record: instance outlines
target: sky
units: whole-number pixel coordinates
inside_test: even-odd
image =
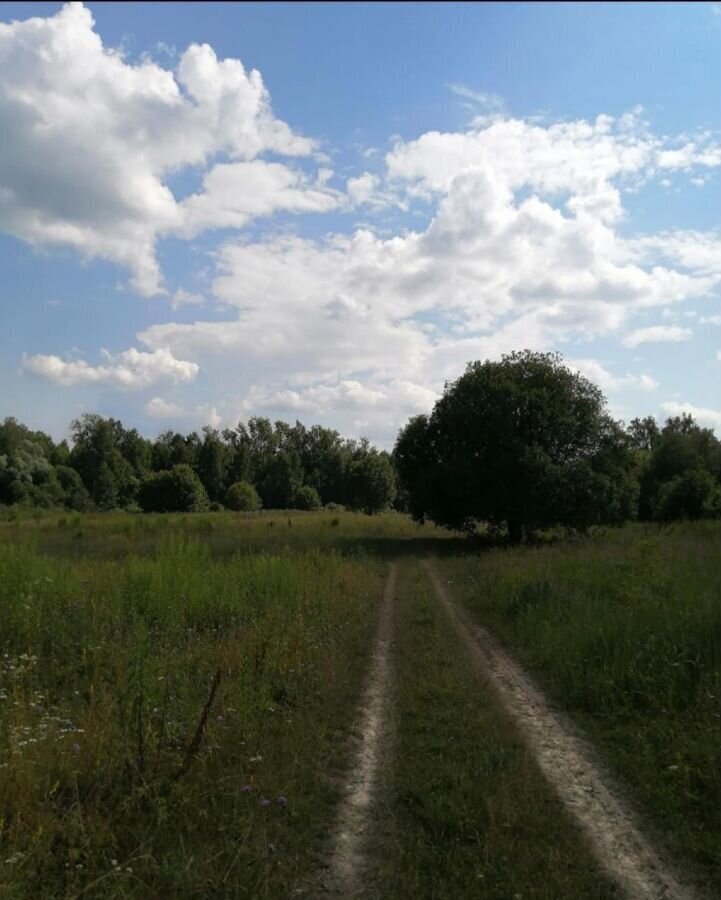
[[[496,359],[513,350],[555,351],[603,390],[614,418],[691,414],[721,435],[721,3],[218,3],[2,3],[0,12],[0,413],[62,438],[71,420],[88,411],[115,417],[151,437],[166,429],[230,428],[254,415],[329,426],[388,448],[409,416],[430,411],[441,392],[474,360]]]

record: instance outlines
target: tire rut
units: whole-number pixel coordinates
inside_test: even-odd
[[[592,748],[568,728],[552,710],[540,691],[494,637],[475,623],[451,598],[445,584],[430,561],[424,563],[440,603],[445,609],[478,668],[490,681],[532,752],[542,772],[564,805],[583,830],[600,865],[632,900],[699,900],[691,888],[682,884],[662,861],[634,823],[634,817],[595,762]]]
[[[391,564],[384,590],[371,665],[351,741],[353,761],[342,791],[343,796],[331,835],[325,873],[320,878],[320,892],[326,896],[345,898],[355,897],[360,894],[367,869],[366,855],[371,823],[370,815],[372,802],[376,797],[381,779],[381,767],[390,739],[390,720],[389,711],[392,673],[393,607],[397,569],[395,564]]]

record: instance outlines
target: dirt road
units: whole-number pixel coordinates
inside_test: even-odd
[[[361,702],[354,734],[353,762],[344,789],[338,816],[331,834],[331,849],[327,873],[322,879],[324,893],[328,896],[351,898],[359,894],[366,867],[366,847],[371,825],[370,806],[379,788],[381,763],[390,744],[390,694],[392,675],[391,657],[393,634],[393,601],[396,579],[396,565],[392,564],[385,585],[371,666]]]
[[[444,582],[431,562],[427,561],[425,566],[441,604],[445,609],[478,669],[495,689],[534,755],[543,774],[585,834],[592,850],[602,867],[622,888],[631,900],[692,900],[695,896],[691,889],[680,884],[675,875],[667,868],[636,826],[632,813],[595,761],[591,748],[554,713],[540,691],[493,637],[484,629],[475,624],[465,612],[454,603]]]

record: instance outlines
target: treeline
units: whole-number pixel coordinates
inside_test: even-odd
[[[198,511],[226,507],[237,509],[313,509],[334,504],[373,513],[389,506],[395,498],[395,478],[389,455],[374,448],[365,440],[346,440],[336,431],[318,426],[307,428],[298,422],[293,426],[259,417],[222,431],[208,427],[186,435],[168,430],[152,442],[115,419],[87,414],[70,424],[71,442],[56,443],[45,433],[29,429],[10,417],[0,425],[0,504],[80,510]]]
[[[581,375],[567,368],[559,355],[525,351],[504,356],[500,362],[473,362],[456,382],[449,383],[430,414],[413,417],[400,432],[392,455],[374,449],[366,440],[347,440],[334,430],[255,418],[223,432],[210,427],[185,435],[167,430],[153,442],[114,419],[89,414],[71,423],[71,443],[56,443],[45,433],[31,430],[9,417],[0,427],[0,504],[83,510],[197,511],[207,509],[312,509],[334,505],[374,513],[391,506],[456,530],[474,531],[480,524],[507,533],[513,541],[541,529],[560,525],[582,530],[597,524],[618,524],[635,519],[658,522],[721,517],[721,443],[711,429],[700,427],[689,414],[670,418],[661,426],[650,416],[625,425],[610,418],[602,392]]]
[[[559,525],[582,530],[597,524],[618,524],[635,519],[663,521],[721,517],[721,443],[710,429],[700,427],[689,414],[670,418],[660,428],[653,417],[635,419],[627,426],[610,418],[602,392],[584,377],[564,365],[560,355],[526,351],[506,355],[498,362],[471,363],[459,379],[448,384],[430,415],[414,416],[400,433],[392,455],[402,495],[412,515],[460,530],[474,530],[480,522],[505,532],[515,541],[538,530]]]

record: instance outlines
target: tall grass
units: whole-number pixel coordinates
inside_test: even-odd
[[[94,528],[91,554],[76,554],[71,536],[68,555],[40,553],[48,531],[34,543],[31,528],[0,544],[0,892],[7,898],[70,897],[289,897],[328,818],[336,790],[323,774],[328,765],[341,763],[338,736],[348,726],[360,685],[380,589],[380,568],[371,560],[345,558],[331,550],[271,546],[268,552],[215,554],[212,544],[198,538],[195,523],[158,526],[152,550],[127,554],[147,526],[128,521],[129,534],[120,535],[106,521],[86,519],[68,526],[49,524],[56,531]],[[118,558],[117,549],[127,537],[126,556]]]
[[[478,557],[445,561],[447,575],[473,615],[499,633],[537,675],[552,697],[589,731],[619,776],[632,787],[641,808],[647,812],[680,860],[691,860],[716,892],[721,881],[721,527],[717,522],[664,529],[637,526],[539,549],[497,550]]]

